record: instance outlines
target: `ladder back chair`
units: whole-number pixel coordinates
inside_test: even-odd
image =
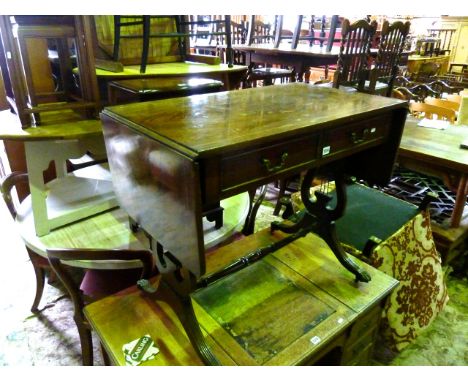
[[[321,48],[325,47],[325,52],[331,52],[334,42],[340,42],[340,39],[336,39],[336,33],[339,22],[339,15],[332,15],[329,19],[324,15],[318,17],[314,15],[309,16],[299,15],[298,17],[296,30],[298,30],[298,44],[302,41],[308,41],[309,46],[317,45]],[[315,27],[319,23],[319,28],[317,31]]]
[[[359,91],[364,91],[365,82],[368,76],[369,68],[369,62],[371,42],[376,31],[377,25],[376,21],[369,23],[365,20],[359,20],[350,25],[349,19],[344,19],[342,25],[342,35],[340,49],[335,73],[333,81],[333,87],[338,89],[341,85],[355,87]]]
[[[416,116],[420,118],[424,117],[425,118],[433,119],[435,117],[440,120],[446,120],[450,122],[450,123],[454,123],[456,118],[456,112],[450,109],[425,103],[419,102],[411,102],[409,106],[411,113]]]
[[[222,52],[223,61],[231,68],[233,65],[233,55],[232,46],[233,38],[242,38],[241,35],[245,33],[237,23],[233,23],[230,15],[211,15],[200,19],[189,19],[185,16],[180,16],[180,26],[178,30],[186,36],[184,49],[187,53],[191,49],[190,42],[201,36],[205,36],[208,40],[208,44],[214,46],[214,55],[218,55]],[[209,28],[203,32],[199,32],[197,27],[205,25]],[[233,25],[236,25],[236,31],[232,31]]]
[[[246,44],[250,46],[250,45],[255,44],[268,44],[273,42],[274,36],[274,32],[270,23],[265,23],[262,21],[258,20],[257,16],[253,15],[250,18],[248,25],[248,29],[246,39]]]
[[[278,67],[273,63],[257,63],[259,62],[250,64],[246,82],[248,87],[257,87],[257,81],[262,81],[263,86],[273,85],[277,79],[284,81],[295,81],[295,73],[292,69],[284,67]],[[247,45],[258,44],[270,44],[276,37],[275,32],[271,33],[271,25],[258,20],[256,15],[252,15],[249,22],[249,26],[247,34]],[[282,16],[275,16],[276,22],[275,28],[282,28]]]
[[[378,89],[378,93],[389,97],[392,92],[394,80],[398,72],[398,68],[405,43],[406,38],[409,32],[410,26],[409,22],[402,22],[398,21],[391,24],[386,20],[383,23],[378,51],[371,77],[369,87],[369,93],[375,93]],[[383,83],[387,85],[379,88],[379,83]]]
[[[136,280],[129,281],[129,285],[114,291],[112,286],[105,286],[103,292],[95,292],[94,297],[86,296],[75,281],[67,265],[67,261],[83,261],[108,262],[113,260],[124,261],[139,260],[142,264],[142,270],[140,279],[148,279],[153,275],[155,268],[151,251],[143,250],[115,249],[70,249],[47,249],[48,260],[50,264],[67,290],[74,305],[74,318],[79,334],[82,352],[82,357],[83,365],[88,366],[93,365],[93,351],[91,329],[89,324],[84,315],[83,310],[84,306],[88,303],[112,294],[133,284]],[[106,355],[103,349],[103,357],[106,362]]]
[[[167,63],[171,56],[174,62],[185,61],[190,52],[191,44],[198,43],[198,38],[206,38],[206,44],[212,46],[216,54],[220,42],[220,38],[224,36],[226,61],[231,68],[232,64],[231,20],[229,15],[191,18],[183,15],[147,15],[139,16],[133,15],[123,16],[114,16],[113,23],[114,31],[113,60],[118,61],[125,65],[133,65],[135,60],[134,51],[141,52],[139,60],[140,68],[140,73],[145,73],[147,64],[159,62],[162,58]],[[162,51],[167,51],[167,56],[157,57]],[[122,44],[123,39],[135,41]]]

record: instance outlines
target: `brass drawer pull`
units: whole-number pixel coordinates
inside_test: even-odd
[[[268,173],[269,172],[270,173],[278,171],[284,168],[286,163],[285,163],[289,153],[285,152],[281,155],[281,160],[279,164],[277,166],[273,166],[271,165],[271,161],[268,159],[262,158],[261,161],[262,163],[265,167]]]
[[[364,142],[367,137],[369,133],[369,129],[364,129],[362,132],[361,138],[360,136],[359,138],[356,132],[352,132],[351,135],[351,140],[353,144],[356,144]]]

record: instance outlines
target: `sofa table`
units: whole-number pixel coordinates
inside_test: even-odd
[[[191,294],[253,263],[288,243],[314,231],[326,241],[339,261],[358,281],[370,282],[370,272],[349,258],[336,239],[334,223],[345,211],[346,192],[343,177],[348,174],[379,184],[386,184],[390,179],[407,112],[407,102],[359,93],[348,94],[335,89],[316,87],[301,82],[283,85],[201,95],[104,108],[101,115],[106,146],[116,194],[121,205],[137,223],[163,246],[168,256],[157,264],[166,281],[177,291],[182,302],[184,327],[199,355],[207,364],[219,364],[204,341],[193,310]],[[339,191],[335,208],[328,206],[327,195],[306,205],[305,224],[275,247],[260,249],[247,258],[235,259],[215,274],[208,274],[201,227],[201,213],[225,198],[307,170],[306,179],[310,179],[316,171],[334,174]]]

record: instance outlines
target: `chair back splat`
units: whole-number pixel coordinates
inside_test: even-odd
[[[66,263],[68,261],[100,261],[107,262],[115,260],[125,261],[134,260],[140,260],[143,268],[140,279],[149,279],[154,271],[154,267],[153,258],[151,252],[145,250],[101,249],[47,249],[48,260],[51,266],[57,274],[67,290],[71,298],[74,305],[74,319],[77,326],[81,344],[83,361],[83,365],[93,365],[93,351],[91,331],[90,326],[84,315],[83,310],[85,303],[84,297],[79,287],[72,276],[69,268]],[[119,290],[106,290],[106,295],[117,292]]]
[[[409,32],[410,26],[410,22],[403,23],[398,21],[391,24],[385,19],[382,26],[381,38],[375,63],[375,76],[371,77],[370,87],[372,92],[375,87],[375,82],[372,78],[377,78],[377,81],[383,82],[389,84],[385,95],[390,97],[393,87],[393,83],[398,71],[398,67],[401,57],[406,38]]]
[[[340,50],[337,65],[337,69],[334,76],[333,87],[337,88],[341,85],[350,86],[355,86],[359,91],[363,91],[366,79],[367,79],[369,70],[370,46],[377,27],[377,21],[369,23],[365,20],[359,20],[350,25],[349,19],[344,19],[342,26],[342,34]]]
[[[411,102],[409,107],[412,114],[419,117],[420,116],[431,119],[435,116],[440,120],[447,120],[452,123],[454,123],[456,118],[456,114],[454,110],[426,103],[418,102]]]

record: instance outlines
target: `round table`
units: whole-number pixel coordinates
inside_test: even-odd
[[[95,248],[136,249],[149,248],[149,241],[142,231],[134,233],[129,229],[128,216],[122,208],[116,208],[67,225],[53,230],[49,234],[39,237],[35,233],[30,197],[28,196],[20,205],[16,219],[21,237],[28,247],[40,255],[46,257],[46,248]],[[221,228],[215,229],[214,224],[203,219],[205,250],[221,242],[236,232],[243,223],[248,213],[249,201],[248,193],[243,193],[221,201],[221,205],[224,209],[224,223]],[[71,261],[66,264],[82,268],[95,269],[117,269],[140,268],[142,264],[137,260],[133,262],[113,260],[115,261]]]

